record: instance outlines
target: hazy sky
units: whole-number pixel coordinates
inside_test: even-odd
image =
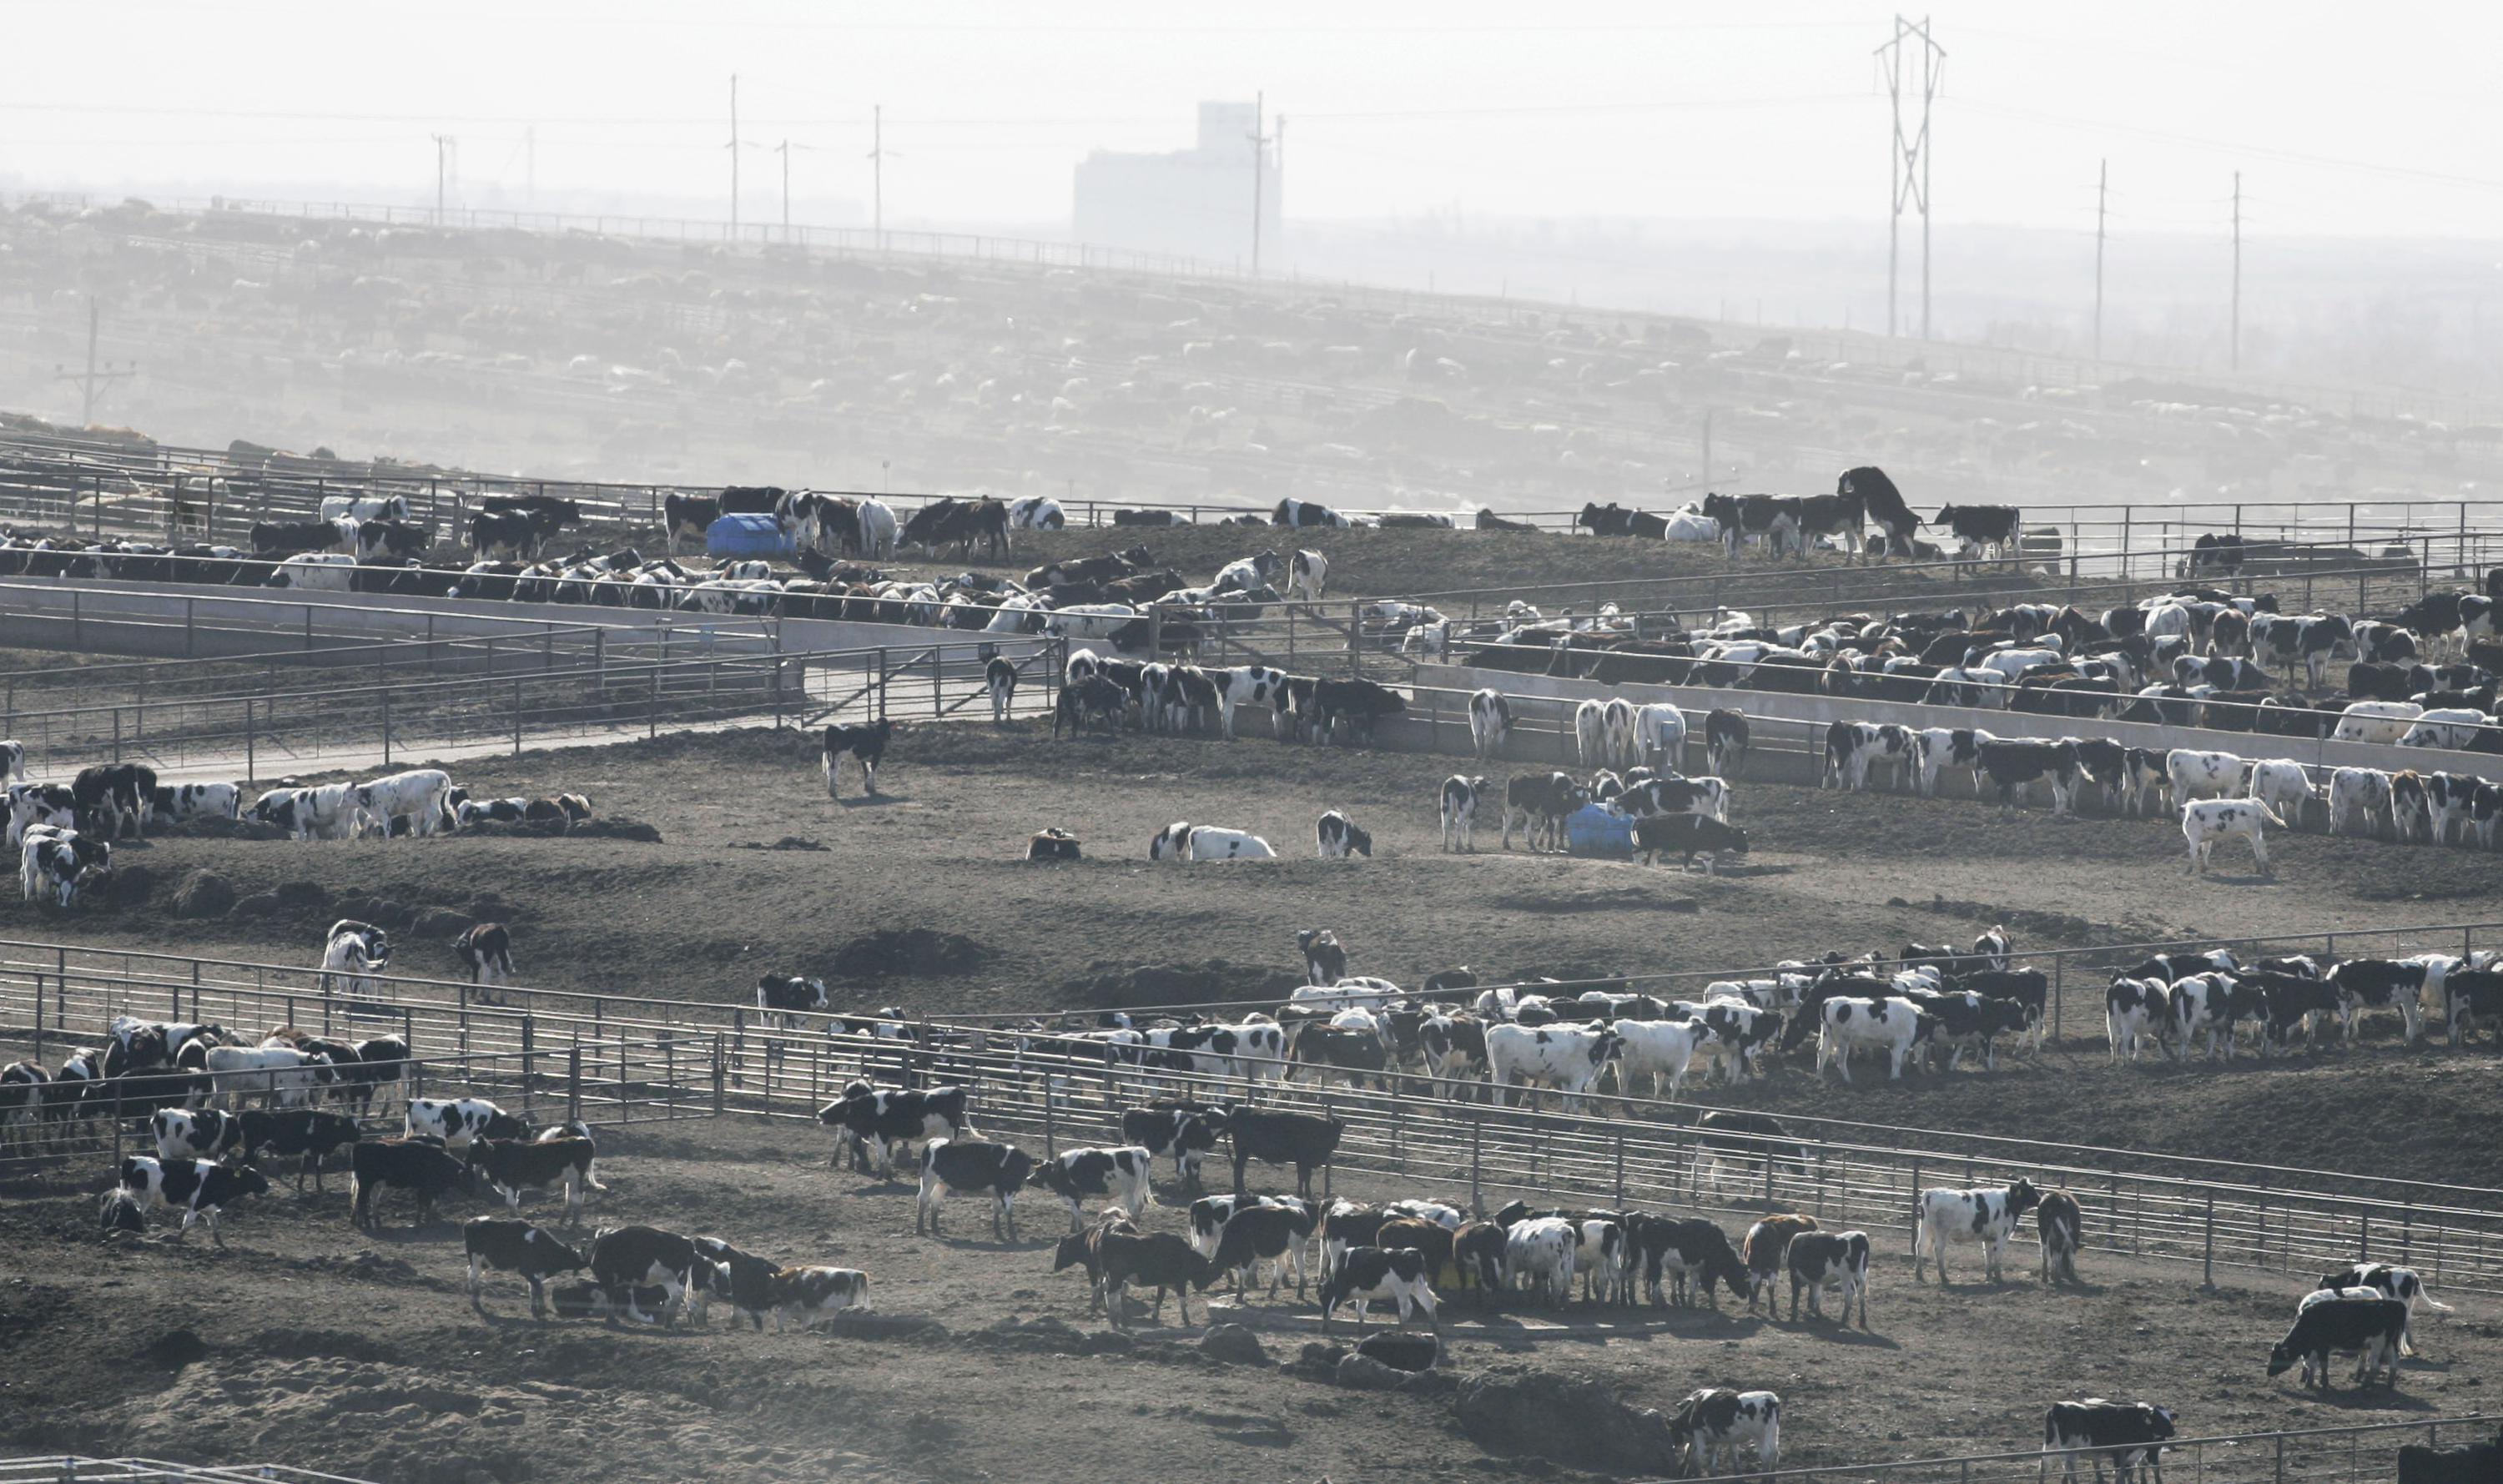
[[[1088,0],[1011,4],[457,0],[412,8],[225,1],[12,7],[12,85],[0,99],[0,178],[37,186],[251,191],[326,183],[378,200],[431,198],[435,132],[457,136],[461,179],[471,199],[523,192],[532,128],[537,186],[682,198],[698,211],[727,213],[728,77],[739,74],[743,134],[765,147],[788,138],[803,219],[868,197],[871,104],[885,106],[889,221],[1066,221],[1072,165],[1091,148],[1166,149],[1188,142],[1197,99],[1264,93],[1286,118],[1289,216],[1346,218],[1458,209],[1466,216],[1877,219],[1885,212],[1888,111],[1870,53],[1890,33],[1892,11],[1852,4],[1501,3],[1274,0],[1260,7]],[[2092,230],[2097,157],[2110,157],[2114,234],[2224,230],[2232,170],[2243,168],[2252,234],[2378,233],[2503,238],[2503,91],[2492,84],[2503,8],[2458,4],[1995,3],[1945,3],[1930,13],[1946,60],[1933,175],[1938,219]],[[779,156],[745,151],[745,216],[778,214]]]

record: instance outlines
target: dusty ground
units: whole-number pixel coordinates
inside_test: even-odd
[[[1352,1393],[1295,1366],[1229,1366],[1202,1357],[1173,1309],[1125,1344],[1088,1314],[1080,1276],[1048,1271],[1058,1208],[1028,1200],[1018,1243],[995,1243],[977,1203],[949,1202],[944,1238],[911,1236],[909,1191],[827,1169],[814,1129],[743,1120],[618,1130],[602,1136],[601,1175],[612,1188],[590,1219],[720,1232],[767,1255],[864,1268],[884,1326],[832,1337],[731,1332],[717,1310],[710,1332],[627,1332],[589,1322],[532,1325],[517,1281],[491,1278],[487,1319],[466,1307],[457,1229],[408,1230],[406,1206],[386,1204],[391,1229],[369,1235],[348,1225],[345,1197],[276,1194],[237,1211],[220,1254],[201,1235],[97,1246],[87,1197],[44,1194],[0,1203],[17,1275],[0,1281],[0,1435],[10,1449],[283,1461],[384,1480],[798,1478],[1075,1480],[1140,1477],[1144,1460],[1176,1484],[1230,1484],[1250,1471],[1299,1479],[1555,1476],[1544,1460],[1491,1457],[1457,1429],[1453,1395]],[[2424,1320],[2398,1396],[2306,1398],[2261,1373],[2296,1289],[2273,1278],[2229,1278],[2218,1294],[2199,1294],[2191,1269],[2089,1256],[2082,1289],[2043,1292],[2030,1274],[2031,1248],[2012,1249],[2008,1284],[1987,1286],[1969,1248],[1950,1292],[1912,1282],[1894,1233],[1881,1232],[1869,1333],[1748,1318],[1725,1297],[1721,1312],[1530,1311],[1447,1307],[1448,1366],[1460,1378],[1531,1370],[1602,1380],[1633,1404],[1663,1405],[1702,1383],[1772,1388],[1785,1396],[1784,1463],[1804,1466],[2027,1447],[2047,1400],[2096,1393],[2166,1398],[2194,1434],[2475,1410],[2502,1348],[2495,1304],[2469,1298],[2455,1317]],[[1286,1289],[1276,1303],[1216,1313],[1252,1325],[1272,1363],[1295,1363],[1319,1317]],[[1344,1195],[1449,1194],[1348,1181]],[[1180,1212],[1164,1206],[1150,1225],[1176,1231]]]

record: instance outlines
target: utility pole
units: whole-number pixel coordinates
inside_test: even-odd
[[[535,209],[535,125],[526,126],[525,143],[526,177],[526,206]]]
[[[1922,228],[1922,339],[1931,335],[1930,212],[1929,171],[1931,110],[1942,79],[1944,52],[1930,36],[1928,17],[1917,24],[1899,15],[1891,40],[1874,51],[1882,63],[1893,111],[1892,144],[1890,150],[1890,230],[1888,335],[1898,334],[1897,289],[1901,219],[1908,200],[1920,216]],[[1904,42],[1916,38],[1920,49],[1915,59],[1920,111],[1917,128],[1906,130]]]
[[[2232,288],[2229,354],[2231,370],[2239,370],[2239,316],[2242,250],[2241,220],[2242,187],[2241,171],[2234,172]]]
[[[85,373],[70,373],[56,369],[56,380],[80,383],[82,387],[82,426],[92,425],[95,406],[100,389],[136,375],[136,361],[122,369],[112,369],[109,363],[100,370],[97,358],[99,324],[99,308],[95,296],[89,295],[89,325]]]
[[[878,246],[883,249],[882,209],[882,164],[884,153],[882,147],[882,105],[873,105],[873,149],[868,157],[873,161],[874,182],[874,228]]]
[[[777,148],[781,157],[782,227],[787,241],[790,225],[790,154],[792,147],[786,136]]]
[[[1262,132],[1265,93],[1255,92],[1255,109],[1252,126],[1248,138],[1252,150],[1253,181],[1252,233],[1252,274],[1256,278],[1260,273],[1262,205],[1266,148],[1271,140]]]
[[[430,136],[436,148],[437,155],[437,195],[435,217],[435,223],[439,228],[445,223],[447,150],[451,136],[437,133]]]
[[[730,219],[731,236],[735,240],[737,236],[739,214],[739,144],[737,111],[737,77],[734,73],[730,79],[730,139],[728,147],[731,170]]]
[[[2106,235],[2106,211],[2108,187],[2108,158],[2099,164],[2095,278],[2095,300],[2093,329],[2094,359],[2099,362],[2103,359],[2104,274]]]

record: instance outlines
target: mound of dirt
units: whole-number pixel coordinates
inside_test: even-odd
[[[617,840],[634,843],[663,844],[663,836],[657,827],[642,822],[619,818],[587,820],[576,824],[571,830],[572,837]]]
[[[1542,1372],[1514,1374],[1487,1374],[1469,1378],[1458,1390],[1453,1408],[1461,1433],[1492,1453],[1541,1457],[1562,1466],[1600,1472],[1643,1476],[1664,1475],[1673,1464],[1666,1418],[1657,1409],[1629,1406],[1604,1385]]]
[[[960,935],[917,928],[906,929],[883,929],[849,940],[835,952],[830,971],[838,977],[853,979],[971,973],[993,956],[989,950]]]
[[[256,841],[273,841],[287,838],[287,830],[256,820],[230,820],[215,817],[196,817],[154,828],[152,836],[159,838],[194,838]]]
[[[1090,965],[1096,975],[1064,983],[1057,992],[1063,1002],[1108,1008],[1217,1002],[1284,995],[1300,983],[1295,975],[1270,966],[1234,964],[1220,959],[1194,964],[1154,964],[1127,967],[1102,961]]]
[[[235,904],[238,895],[231,882],[222,874],[203,868],[190,871],[177,888],[173,899],[176,917],[197,919],[224,916]]]
[[[286,911],[319,913],[327,911],[333,903],[333,894],[326,886],[310,880],[281,882],[272,892],[281,908]]]

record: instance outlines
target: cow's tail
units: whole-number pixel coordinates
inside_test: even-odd
[[[2426,1306],[2438,1312],[2447,1313],[2454,1312],[2454,1307],[2435,1299],[2419,1285],[2418,1298]]]
[[[2255,800],[2261,812],[2267,821],[2281,827],[2290,827],[2285,820],[2277,814],[2269,801],[2265,799]]]

